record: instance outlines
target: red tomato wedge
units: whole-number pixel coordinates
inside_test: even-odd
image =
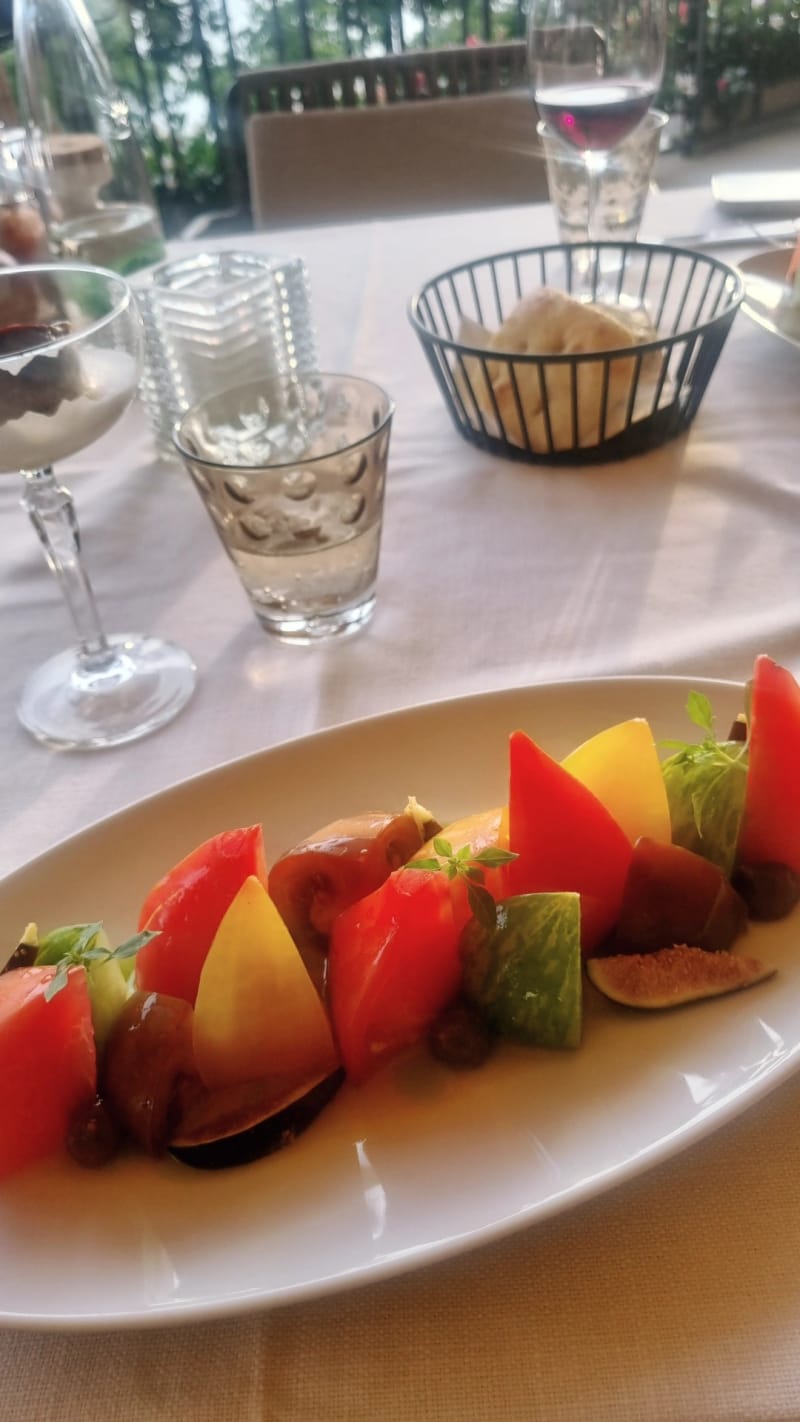
[[[418,1040],[458,992],[461,982],[460,935],[471,913],[464,879],[449,880],[443,872],[404,867],[394,872],[381,887],[336,917],[330,938],[327,981],[334,1031],[345,1069],[352,1080],[361,1082],[386,1058]],[[475,854],[491,846],[507,847],[507,814],[503,807],[471,815],[444,827],[440,834],[454,853],[469,844]],[[484,886],[498,899],[506,893],[506,865],[484,871]],[[431,840],[413,858],[437,857]]]
[[[458,943],[466,912],[454,913],[451,885],[441,872],[405,869],[395,871],[381,887],[337,917],[332,928],[328,965],[328,994],[335,1035],[346,1071],[353,1081],[363,1081],[387,1057],[416,1041],[458,991],[461,975]]]
[[[139,913],[139,928],[157,931],[158,935],[139,951],[136,961],[136,982],[141,989],[179,997],[194,1005],[204,961],[224,914],[247,878],[255,876],[267,887],[267,873],[262,828],[258,825],[222,832],[197,847],[156,884],[147,896]]]
[[[742,863],[774,863],[786,865],[800,873],[800,687],[792,674],[764,654],[755,660],[751,695],[748,764],[744,814],[736,855]]]
[[[578,892],[581,897],[581,939],[583,955],[591,954],[613,927],[618,916],[633,849],[623,830],[591,791],[554,760],[520,730],[510,738],[509,849],[518,856],[506,869],[509,895],[537,892]]]
[[[48,1003],[43,990],[54,975],[55,968],[14,969],[0,976],[0,1179],[63,1148],[71,1113],[82,1103],[93,1098],[96,1090],[96,1053],[85,969],[70,969],[66,985]]]

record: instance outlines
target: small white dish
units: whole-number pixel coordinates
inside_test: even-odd
[[[738,264],[745,285],[745,295],[741,308],[742,312],[769,332],[800,349],[800,307],[789,308],[791,289],[786,279],[786,273],[794,248],[788,246],[767,249],[743,260]]]
[[[746,992],[670,1012],[638,1013],[615,1007],[588,989],[584,1041],[579,1051],[563,1053],[504,1048],[478,1072],[456,1074],[433,1064],[422,1051],[388,1066],[363,1088],[345,1087],[309,1131],[287,1150],[247,1167],[213,1174],[131,1155],[96,1173],[52,1161],[0,1184],[0,1325],[38,1329],[122,1329],[213,1318],[314,1298],[433,1263],[537,1223],[609,1189],[674,1155],[756,1103],[800,1065],[800,911],[782,923],[749,930],[746,950],[778,965],[776,977]],[[226,827],[264,820],[268,858],[335,817],[367,808],[401,805],[413,793],[444,821],[503,802],[507,791],[507,736],[521,726],[558,757],[603,727],[637,714],[648,718],[657,737],[693,736],[684,707],[691,687],[707,691],[723,729],[742,707],[743,691],[730,683],[638,678],[566,683],[437,703],[345,726],[226,765],[140,803],[67,841],[0,884],[0,916],[8,931],[34,917],[44,927],[102,917],[113,939],[131,931],[143,895],[164,870],[201,840]]]
[[[800,216],[800,168],[781,171],[723,172],[711,176],[711,191],[714,202],[723,212],[738,216]]]

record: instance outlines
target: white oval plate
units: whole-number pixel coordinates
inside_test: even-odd
[[[785,325],[782,309],[788,302],[791,291],[785,277],[794,247],[767,249],[741,261],[738,266],[744,280],[745,294],[741,309],[748,317],[768,331],[795,347],[800,348],[800,311],[793,309],[794,324],[790,328]]]
[[[439,1260],[569,1208],[667,1158],[742,1111],[794,1071],[800,1051],[800,924],[796,916],[780,925],[750,931],[748,949],[778,963],[778,976],[749,991],[660,1015],[629,1012],[588,993],[583,1047],[572,1054],[504,1048],[483,1070],[458,1076],[432,1064],[419,1052],[385,1069],[365,1088],[345,1088],[307,1134],[285,1152],[251,1166],[214,1175],[131,1156],[96,1174],[53,1161],[0,1185],[0,1324],[36,1328],[126,1328],[216,1317],[314,1297]],[[264,820],[269,857],[322,824],[353,810],[400,805],[411,792],[444,820],[499,803],[506,797],[506,735],[521,726],[558,757],[599,729],[633,715],[647,715],[658,737],[692,735],[683,707],[692,684],[711,694],[722,729],[740,708],[741,691],[731,685],[662,678],[565,683],[433,704],[333,730],[222,767],[135,806],[61,845],[0,885],[2,920],[7,934],[33,917],[45,926],[103,917],[113,937],[130,932],[144,891],[171,863],[205,837],[227,826]]]

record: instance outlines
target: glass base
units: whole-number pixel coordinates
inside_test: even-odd
[[[358,632],[369,622],[374,611],[376,599],[374,595],[356,606],[321,614],[309,614],[305,616],[266,616],[262,610],[254,609],[261,626],[272,635],[284,642],[299,645],[309,645],[334,639],[341,640]]]
[[[22,724],[38,740],[59,748],[92,749],[121,745],[149,734],[173,719],[188,701],[196,682],[196,668],[189,654],[174,644],[151,637],[118,635],[107,638],[110,655],[92,668],[81,664],[74,649],[55,655],[34,672],[24,686],[17,713]]]

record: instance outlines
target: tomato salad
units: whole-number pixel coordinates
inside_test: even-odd
[[[508,801],[443,828],[412,798],[401,812],[365,812],[322,828],[267,866],[260,825],[223,831],[182,859],[145,895],[134,937],[112,947],[98,922],[48,930],[29,924],[0,974],[0,1179],[67,1146],[80,1164],[103,1165],[123,1143],[209,1169],[251,1160],[287,1144],[313,1121],[345,1081],[355,1088],[395,1055],[422,1040],[454,1068],[476,1068],[503,1038],[542,1048],[575,1049],[580,1045],[586,979],[623,1007],[660,1009],[750,986],[772,974],[770,966],[735,950],[749,919],[780,918],[800,899],[800,688],[790,672],[760,655],[739,716],[725,739],[717,739],[708,699],[691,692],[687,709],[700,738],[657,746],[646,721],[636,718],[602,730],[558,763],[521,730],[510,735]]]

